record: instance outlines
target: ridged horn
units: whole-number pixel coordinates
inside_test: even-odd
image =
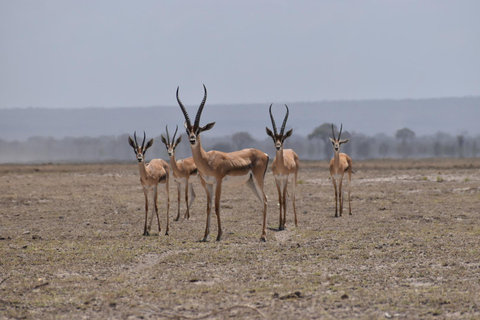
[[[272,114],[272,111],[271,111],[273,103],[272,103],[269,108],[269,111],[271,120],[274,133],[275,137],[277,136],[277,130],[274,118]]]
[[[176,143],[175,142],[175,138],[178,130],[178,125],[176,125],[176,129],[172,139],[172,144]]]
[[[280,135],[282,135],[283,136],[285,128],[289,114],[289,110],[287,105],[285,104],[287,111],[282,125]]]
[[[146,138],[146,134],[144,130],[144,138],[143,139],[141,149],[143,153],[144,150],[144,146]]]
[[[135,148],[138,149],[138,144],[136,136],[136,132],[135,130],[134,135]]]
[[[170,138],[168,130],[168,125],[166,125],[166,131],[167,139],[167,143],[170,144]]]
[[[186,110],[179,97],[179,87],[177,87],[176,95],[177,101],[184,115],[185,119],[186,122],[188,127],[191,127],[191,122],[188,114]]]
[[[199,128],[200,122],[200,118],[203,111],[204,106],[207,98],[207,90],[204,84],[203,83],[204,91],[204,97],[200,105],[196,115],[195,122],[194,124],[195,128]]]

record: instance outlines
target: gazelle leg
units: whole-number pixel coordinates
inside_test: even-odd
[[[176,216],[175,221],[179,221],[180,217],[181,205],[181,183],[177,182],[177,218]]]
[[[145,216],[144,231],[143,235],[146,236],[150,235],[149,234],[149,231],[147,226],[148,214],[148,193],[147,189],[143,188],[145,199]]]
[[[155,186],[154,189],[154,207],[158,225],[159,233],[160,235],[161,229],[161,225],[158,212],[158,195],[157,186]],[[152,217],[153,219],[153,214]]]
[[[287,178],[284,182],[283,191],[283,229],[287,229],[286,222],[287,202],[288,195],[287,188],[288,183],[288,179]]]
[[[337,190],[336,181],[333,177],[332,175],[332,180],[335,192],[335,217],[338,217],[338,208],[337,204],[338,200]]]
[[[343,210],[343,189],[342,191],[343,175],[340,179],[339,186],[339,192],[338,190],[339,196],[339,202],[340,210],[339,215],[342,216]]]
[[[150,233],[153,220],[154,215],[155,214],[151,213],[149,219],[148,225],[147,227],[147,231]],[[153,203],[154,205],[155,199],[155,194],[152,190],[152,196],[151,200]]]
[[[263,204],[263,219],[262,234],[260,240],[264,242],[266,242],[266,230],[267,214],[268,200],[263,188],[264,187],[263,174],[263,172],[261,176],[255,175],[253,175],[251,180],[246,184],[250,187],[251,187],[254,192],[254,193]],[[252,184],[253,184],[253,188],[252,188]]]
[[[349,209],[349,215],[352,215],[351,208],[351,200],[350,196],[351,190],[351,172],[349,172],[348,183],[348,193]]]
[[[210,230],[211,207],[212,206],[213,186],[213,185],[204,183],[204,180],[201,180],[204,187],[206,191],[207,197],[207,212],[206,227],[204,237],[201,242],[207,242]]]
[[[196,197],[195,190],[194,192],[193,184],[191,183],[189,183],[190,198],[189,203],[189,207],[190,209],[193,204]]]
[[[166,183],[165,188],[167,207],[166,216],[167,214],[167,223],[165,235],[169,235],[169,213],[170,205],[169,188],[169,182],[168,177]]]
[[[297,184],[296,177],[295,179],[292,183],[292,187],[293,199],[292,204],[293,202],[294,217],[295,227],[297,227],[298,226],[297,217],[296,207],[295,200],[296,199],[295,196],[296,182]]]
[[[188,203],[189,188],[188,179],[185,184],[185,195],[186,211],[184,215],[184,219],[189,219],[190,215],[189,210],[189,201]]]
[[[279,230],[283,230],[282,227],[283,227],[282,218],[282,209],[283,201],[282,196],[281,181],[276,179],[275,178],[277,189],[278,194],[279,200],[278,198],[279,206]]]
[[[263,221],[262,234],[260,240],[266,242],[266,231],[267,213],[267,197],[262,188],[263,198],[263,202],[264,206],[263,211]]]
[[[216,185],[215,196],[215,211],[217,218],[218,228],[217,241],[220,241],[222,236],[221,220],[220,215],[220,209],[221,189],[221,181],[217,181]]]

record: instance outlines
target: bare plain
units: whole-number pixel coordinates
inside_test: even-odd
[[[480,159],[424,159],[419,160],[382,160],[354,162],[355,173],[352,178],[352,216],[345,210],[342,217],[334,218],[334,195],[327,162],[302,162],[296,192],[299,227],[294,227],[291,200],[288,207],[286,231],[278,231],[279,215],[278,198],[270,166],[267,172],[268,220],[267,243],[261,242],[261,204],[246,186],[222,189],[222,207],[223,241],[216,242],[216,220],[213,215],[210,242],[202,243],[206,213],[206,197],[198,182],[194,187],[198,197],[191,209],[191,220],[173,221],[177,212],[176,189],[171,182],[170,236],[163,235],[166,221],[164,194],[159,194],[162,233],[153,223],[151,236],[143,236],[144,199],[139,180],[138,166],[133,160],[131,164],[0,165],[0,319],[79,319],[83,318],[112,319],[217,319],[233,318],[264,319],[335,319],[344,318],[367,319],[472,319],[480,317]]]

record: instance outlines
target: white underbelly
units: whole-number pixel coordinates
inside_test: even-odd
[[[175,182],[182,184],[185,184],[186,182],[186,178],[174,178]]]
[[[276,175],[274,176],[276,180],[283,181],[287,180],[289,177],[289,175]]]
[[[222,185],[233,186],[240,186],[244,184],[250,179],[252,173],[253,172],[249,171],[244,175],[236,176],[228,176],[230,175],[225,176],[222,180]],[[216,183],[216,178],[212,176],[203,176],[203,178],[207,184],[212,184]]]
[[[250,170],[247,174],[239,176],[228,176],[224,177],[223,182],[224,185],[233,186],[240,186],[244,184],[250,179],[251,175],[251,171]]]

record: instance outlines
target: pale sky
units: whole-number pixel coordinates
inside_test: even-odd
[[[0,108],[33,107],[65,108],[176,105],[175,90],[180,85],[182,101],[187,105],[197,105],[202,100],[204,83],[209,90],[208,103],[284,103],[305,101],[455,97],[480,95],[480,1],[474,0],[394,0],[336,1],[312,0],[299,1],[269,0],[241,1],[211,0],[128,1],[118,0],[0,0]]]

